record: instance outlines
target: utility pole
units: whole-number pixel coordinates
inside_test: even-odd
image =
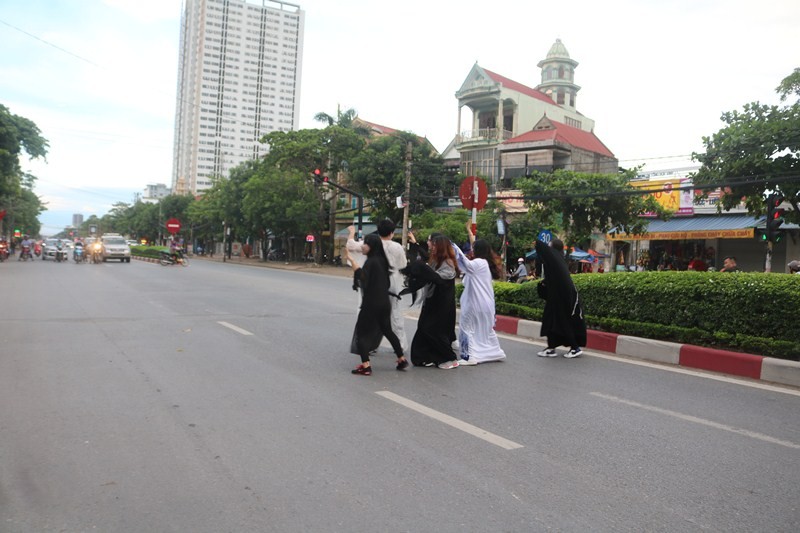
[[[404,197],[405,201],[403,218],[402,239],[402,246],[405,251],[407,247],[408,237],[409,209],[410,209],[410,185],[411,175],[412,153],[412,141],[407,142],[406,158],[405,181],[405,190]]]

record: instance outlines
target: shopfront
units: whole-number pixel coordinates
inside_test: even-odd
[[[606,235],[607,240],[613,244],[613,270],[688,270],[691,263],[693,267],[720,269],[724,258],[729,255],[736,256],[740,269],[750,271],[763,271],[765,246],[756,234],[756,227],[760,220],[748,215],[719,215],[676,218],[668,221],[654,220],[650,222],[647,233],[640,235],[632,235],[615,232]],[[772,261],[781,261],[781,247],[777,246]]]

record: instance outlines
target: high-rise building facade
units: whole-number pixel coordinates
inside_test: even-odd
[[[272,0],[261,0],[256,3],[243,0],[185,0],[181,26],[179,68],[174,143],[172,189],[175,194],[196,194],[210,187],[212,176],[227,177],[230,170],[245,161],[264,155],[268,148],[258,141],[263,135],[272,131],[290,131],[298,128],[304,27],[304,13],[298,5]]]

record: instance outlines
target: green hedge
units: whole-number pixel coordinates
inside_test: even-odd
[[[654,272],[591,274],[574,275],[573,280],[580,294],[587,325],[592,329],[683,343],[742,351],[800,361],[800,321],[797,317],[800,307],[800,276],[756,273],[688,272]],[[497,313],[540,321],[544,303],[537,295],[535,282],[516,284],[497,282],[495,288]]]

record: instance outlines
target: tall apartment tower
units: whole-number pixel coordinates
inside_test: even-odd
[[[180,50],[174,142],[172,189],[175,194],[196,194],[210,187],[212,176],[227,177],[230,170],[245,161],[265,154],[268,148],[257,140],[270,131],[290,131],[298,128],[305,12],[296,4],[270,0],[260,0],[256,3],[243,0],[184,0],[180,39]]]

